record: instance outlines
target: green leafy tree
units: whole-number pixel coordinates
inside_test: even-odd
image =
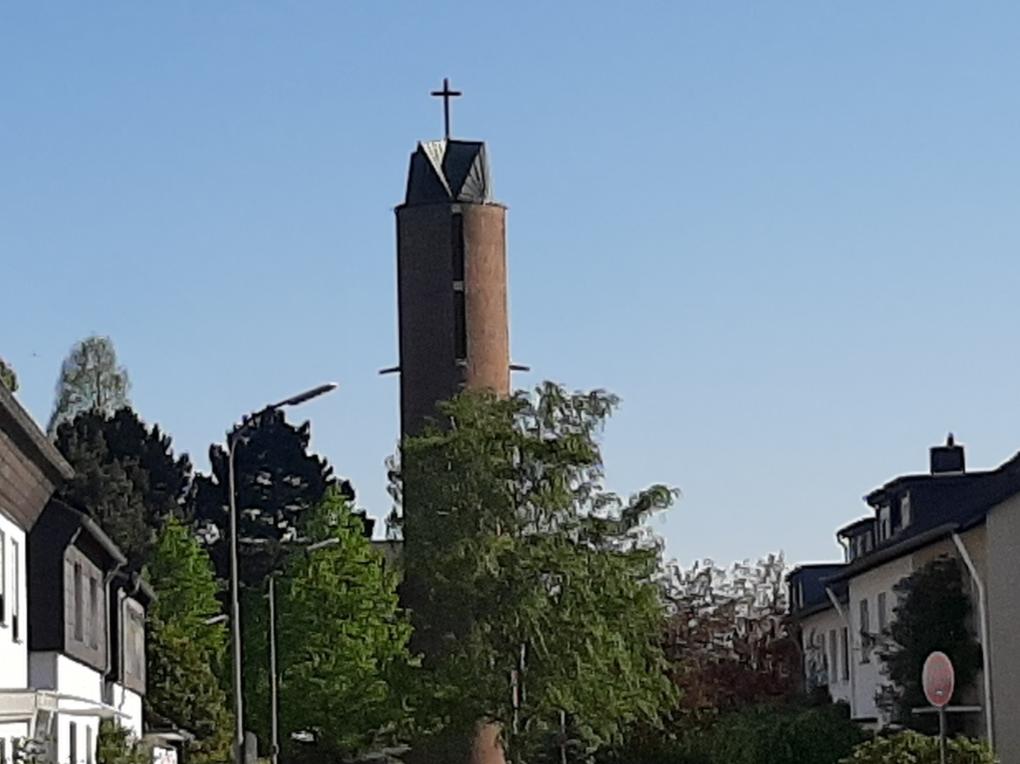
[[[338,488],[330,488],[319,505],[311,509],[304,525],[307,541],[317,545],[311,551],[291,550],[277,579],[278,668],[280,691],[280,726],[284,757],[288,760],[337,761],[397,744],[408,717],[402,706],[402,689],[409,666],[408,641],[411,628],[398,603],[396,574],[384,566],[383,557],[364,536],[362,518],[353,512],[350,501]],[[269,688],[267,642],[268,622],[264,603],[254,593],[246,599],[252,614],[245,642],[249,725],[260,733],[262,750],[269,750]],[[310,743],[292,741],[292,733],[308,733],[313,737]]]
[[[92,514],[103,528],[126,554],[133,569],[140,569],[145,562],[161,525],[169,517],[182,514],[191,479],[191,465],[187,455],[174,456],[171,439],[157,426],[147,427],[130,408],[122,408],[111,415],[94,409],[82,412],[72,420],[63,422],[56,431],[55,444],[74,469],[76,475],[61,488],[60,498]]]
[[[601,391],[572,394],[548,382],[531,395],[521,393],[508,400],[470,392],[440,406],[441,423],[403,442],[401,463],[393,469],[393,493],[402,500],[399,522],[405,541],[405,595],[414,615],[414,649],[424,652],[421,724],[438,735],[418,745],[439,745],[439,739],[471,740],[479,722],[501,729],[506,751],[516,761],[536,761],[563,746],[575,758],[619,739],[629,724],[642,720],[652,724],[675,699],[660,643],[665,608],[660,586],[660,544],[642,524],[649,514],[672,504],[674,492],[658,484],[625,501],[603,488],[603,468],[598,436],[618,399]]]
[[[954,558],[941,557],[929,563],[898,583],[894,588],[900,604],[895,609],[895,617],[887,632],[887,643],[879,652],[885,673],[892,683],[882,690],[880,701],[893,712],[901,723],[917,728],[926,723],[924,719],[911,713],[911,709],[926,705],[921,680],[924,662],[933,651],[943,651],[954,664],[957,691],[968,687],[974,682],[982,663],[981,647],[970,631],[971,600],[964,586],[960,565]]]
[[[222,623],[209,623],[220,611],[217,581],[207,553],[185,525],[175,517],[165,523],[146,570],[158,597],[149,609],[146,713],[148,718],[168,722],[193,734],[196,738],[188,744],[188,760],[201,764],[229,761],[232,741],[232,718],[216,670],[224,661],[227,641],[226,630]]]
[[[938,764],[940,760],[939,744],[936,737],[922,735],[911,730],[887,737],[879,737],[858,746],[851,755],[841,760],[840,764],[903,764],[908,761],[912,764]],[[983,742],[958,737],[947,740],[946,764],[997,764],[998,760]]]
[[[754,563],[743,561],[724,569],[705,559],[688,569],[673,568],[666,589],[670,605],[665,644],[671,674],[682,693],[682,707],[688,711],[727,711],[769,701],[788,700],[797,693],[800,659],[796,642],[788,632],[786,623],[787,597],[784,582],[787,569],[783,556],[772,554]]]
[[[0,384],[14,394],[18,389],[18,383],[17,376],[13,369],[0,357]]]
[[[109,719],[101,719],[99,726],[99,733],[97,737],[96,764],[148,764],[150,758],[146,747],[139,741],[124,727]]]
[[[355,495],[349,482],[338,479],[325,459],[309,452],[310,423],[295,427],[287,422],[281,410],[261,414],[245,428],[235,451],[235,474],[242,580],[247,585],[262,591],[266,575],[279,567],[284,555],[283,542],[300,538],[305,532],[303,526],[305,515],[322,500],[329,488],[336,486],[352,501]],[[228,452],[224,446],[214,444],[209,451],[212,474],[197,476],[191,502],[195,520],[210,539],[210,550],[219,576],[227,578],[229,564],[227,539],[229,530],[228,497]],[[235,437],[236,427],[229,437]]]
[[[90,411],[110,415],[119,409],[129,405],[128,392],[130,386],[127,371],[118,364],[115,348],[110,338],[92,335],[74,345],[63,363],[56,387],[55,405],[47,429],[52,436],[63,422],[72,420],[79,414]]]

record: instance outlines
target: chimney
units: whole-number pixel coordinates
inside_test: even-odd
[[[932,475],[951,473],[965,473],[965,456],[964,447],[955,443],[953,434],[949,432],[945,445],[932,447],[930,451],[930,470]]]

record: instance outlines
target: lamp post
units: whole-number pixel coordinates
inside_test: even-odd
[[[270,574],[268,584],[270,682],[271,704],[271,758],[272,764],[278,764],[279,748],[279,697],[277,659],[277,640],[275,586],[276,572]],[[339,545],[340,541],[337,537],[313,543],[304,547],[305,554],[309,555],[314,551]]]
[[[228,497],[229,501],[231,618],[233,649],[235,732],[234,749],[236,764],[244,764],[244,729],[243,706],[241,633],[239,594],[238,542],[236,492],[234,465],[236,448],[251,424],[263,415],[276,410],[301,404],[338,388],[337,383],[327,383],[308,390],[274,404],[269,405],[258,411],[243,418],[241,426],[228,435]]]

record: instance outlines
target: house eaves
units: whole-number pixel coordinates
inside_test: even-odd
[[[74,473],[73,469],[56,448],[48,439],[34,420],[5,386],[0,385],[0,429],[9,433],[12,438],[24,452],[55,485],[73,477]]]
[[[949,536],[960,528],[961,523],[953,522],[943,524],[920,533],[908,537],[896,543],[881,548],[849,564],[846,568],[835,575],[822,579],[823,583],[830,584],[847,580],[868,571],[885,563],[903,556]]]

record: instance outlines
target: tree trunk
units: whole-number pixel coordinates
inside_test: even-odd
[[[469,764],[505,764],[504,752],[499,739],[500,729],[499,725],[492,723],[479,725],[472,745]]]

